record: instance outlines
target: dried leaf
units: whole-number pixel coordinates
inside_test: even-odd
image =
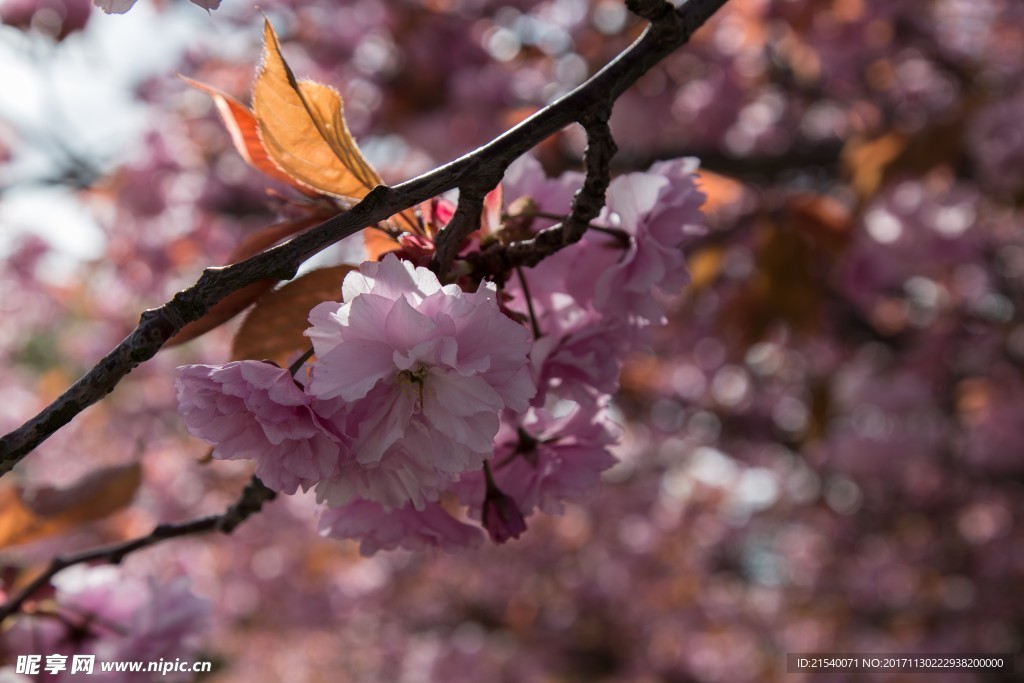
[[[302,334],[309,327],[308,318],[309,310],[323,301],[340,300],[342,281],[347,273],[354,270],[353,266],[343,265],[311,271],[261,298],[246,317],[235,336],[232,353],[232,359],[272,360],[282,366],[287,365],[295,353],[307,350],[310,346],[310,340]]]
[[[343,116],[343,102],[339,93],[329,86],[309,81],[298,82],[281,55],[277,38],[269,22],[264,23],[265,48],[263,59],[253,90],[253,108],[263,146],[277,167],[300,183],[326,194],[349,199],[360,199],[382,181],[363,156],[349,130]]]
[[[24,543],[63,533],[80,524],[105,518],[125,507],[131,502],[141,482],[141,469],[136,462],[127,465],[111,466],[92,472],[66,488],[42,487],[25,491],[12,487],[0,491],[0,547]]]
[[[369,261],[375,261],[385,254],[400,249],[402,245],[390,234],[386,231],[377,227],[372,226],[367,228],[363,231],[363,235],[365,259]]]
[[[785,202],[783,210],[789,224],[815,242],[817,248],[834,253],[846,246],[852,230],[852,215],[849,208],[834,197],[811,192],[793,194]]]
[[[210,86],[183,76],[179,76],[185,83],[210,95],[231,137],[236,149],[246,162],[258,170],[275,179],[305,192],[310,190],[297,182],[290,176],[279,169],[269,157],[258,134],[258,122],[248,107],[226,94]]]
[[[256,282],[230,294],[208,310],[204,316],[188,324],[166,343],[165,347],[177,346],[198,337],[230,320],[257,300],[280,281],[276,278],[270,278]],[[314,215],[276,224],[251,234],[237,246],[228,259],[228,263],[236,263],[257,254],[302,230],[316,224],[323,219],[319,216]]]

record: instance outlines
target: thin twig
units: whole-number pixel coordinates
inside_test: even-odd
[[[0,439],[0,476],[8,472],[27,454],[89,406],[103,398],[136,366],[152,358],[167,340],[230,293],[267,277],[290,280],[303,262],[326,247],[358,231],[456,187],[473,186],[475,179],[501,177],[511,162],[565,126],[603,110],[652,67],[687,41],[727,0],[689,0],[677,10],[663,0],[630,0],[630,8],[654,21],[641,37],[587,82],[482,147],[442,167],[394,187],[378,186],[355,206],[286,243],[231,266],[206,269],[195,285],[181,292],[163,306],[144,312],[136,329],[82,378],[28,422]],[[510,246],[521,254],[521,263],[527,264],[530,248]],[[560,229],[575,230],[574,221]],[[566,241],[552,236],[552,243]]]
[[[74,565],[96,561],[118,564],[128,555],[136,551],[170,539],[213,531],[229,533],[277,495],[254,476],[241,495],[239,500],[220,515],[213,515],[177,524],[161,524],[144,536],[66,556],[58,556],[53,558],[47,568],[19,591],[8,601],[0,606],[0,622],[18,611],[31,596],[48,584],[57,573]]]
[[[315,348],[311,347],[305,352],[290,365],[288,369],[289,373],[294,377],[302,368],[307,361],[315,355]]]
[[[523,240],[506,245],[496,242],[471,259],[477,277],[488,277],[521,266],[533,266],[551,254],[581,239],[603,207],[611,173],[611,160],[617,150],[608,125],[611,103],[603,107],[596,108],[580,119],[587,133],[587,145],[584,157],[586,173],[583,185],[575,194],[570,212],[561,223],[541,231],[531,239]]]
[[[517,266],[515,270],[519,280],[527,307],[534,340],[537,341],[543,336],[540,329],[531,294],[527,281],[521,267]]]

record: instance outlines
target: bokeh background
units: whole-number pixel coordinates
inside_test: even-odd
[[[564,517],[530,517],[528,534],[511,543],[458,555],[394,552],[361,559],[355,546],[316,538],[310,497],[279,500],[232,536],[182,539],[128,558],[125,571],[189,577],[196,592],[215,604],[215,622],[201,653],[218,663],[210,681],[502,681],[643,683],[918,680],[910,675],[786,674],[788,652],[920,653],[1019,652],[1024,641],[1024,96],[1024,5],[1016,0],[731,0],[709,25],[617,101],[613,115],[618,171],[643,169],[657,159],[699,156],[710,231],[687,249],[694,283],[673,306],[672,319],[628,362],[614,410],[625,431],[616,466],[591,504],[568,507]],[[143,0],[125,16],[104,16],[86,0],[1,0],[0,29],[0,431],[9,431],[50,401],[133,328],[141,310],[159,304],[226,256],[242,236],[277,220],[283,192],[240,160],[206,96],[174,77],[179,72],[246,100],[260,50],[262,11],[274,23],[295,73],[336,86],[345,97],[348,123],[385,179],[400,181],[471,150],[581,82],[631,42],[643,27],[618,0],[390,0],[225,2],[212,14],[185,2]],[[245,463],[210,463],[175,415],[172,367],[227,358],[231,326],[157,356],[0,482],[0,580],[14,586],[52,555],[148,532],[152,525],[219,511],[234,499],[248,475]],[[570,128],[534,150],[550,173],[579,168],[583,136]],[[935,673],[929,681],[1010,681],[1014,674]],[[354,251],[350,244],[324,256],[336,260]]]

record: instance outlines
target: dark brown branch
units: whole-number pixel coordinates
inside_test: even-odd
[[[561,128],[605,108],[645,73],[682,44],[722,6],[727,0],[690,0],[676,10],[662,0],[631,0],[630,7],[656,20],[635,43],[585,83],[484,146],[433,171],[391,188],[379,186],[349,211],[333,217],[291,241],[232,266],[207,269],[195,285],[179,293],[166,305],[144,312],[136,329],[100,362],[56,400],[23,425],[0,439],[0,476],[11,470],[22,458],[86,408],[104,397],[136,366],[153,357],[162,346],[187,323],[199,318],[212,306],[232,292],[267,277],[291,279],[301,263],[329,245],[415,205],[457,187],[473,187],[475,179],[501,177],[510,163]]]
[[[584,157],[586,172],[584,184],[574,197],[570,214],[560,225],[543,230],[532,239],[510,244],[503,260],[513,266],[533,266],[554,252],[576,242],[583,237],[591,221],[597,217],[604,205],[606,191],[610,182],[610,165],[617,148],[608,125],[610,105],[582,121],[587,133],[587,145]]]
[[[463,241],[475,230],[479,228],[485,196],[490,189],[460,188],[460,192],[456,211],[449,223],[441,231],[435,240],[435,253],[430,265],[431,269],[443,280]]]
[[[626,0],[626,6],[630,11],[652,23],[656,23],[665,21],[669,14],[673,11],[674,7],[671,3],[665,0]]]
[[[7,602],[0,606],[0,623],[8,616],[16,613],[29,598],[48,584],[57,573],[71,566],[88,562],[100,561],[117,565],[128,555],[136,551],[170,539],[213,531],[230,533],[240,524],[275,497],[275,493],[254,476],[241,495],[238,501],[220,515],[213,515],[177,524],[160,524],[148,535],[71,555],[54,557],[44,571],[19,591]]]

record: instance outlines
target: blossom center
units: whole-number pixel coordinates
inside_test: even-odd
[[[399,387],[415,391],[418,398],[419,405],[417,409],[422,408],[425,381],[429,371],[429,367],[423,363],[419,363],[413,368],[400,371],[396,374]]]

